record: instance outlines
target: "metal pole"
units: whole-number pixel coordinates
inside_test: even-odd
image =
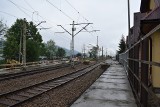
[[[23,25],[24,29],[23,27],[23,66],[26,66],[26,19],[24,18]]]
[[[21,30],[20,40],[19,49],[19,63],[21,63],[21,53],[22,55],[21,51],[22,39],[22,28]]]
[[[128,34],[129,44],[130,42],[130,1],[128,0]],[[129,45],[129,47],[130,47],[130,46]]]
[[[98,44],[98,35],[97,37],[97,51],[96,49],[97,53],[96,51],[97,55],[97,62],[98,60],[98,47],[99,49]]]
[[[75,24],[73,20],[73,24],[69,24],[72,25],[72,33],[71,33],[67,30],[61,25],[56,25],[62,27],[62,29],[63,29],[72,36],[72,41],[71,39],[72,44],[71,47],[72,45],[71,49],[72,47],[71,52],[72,50],[72,54],[71,57],[72,55],[71,59],[72,57],[71,61],[71,64],[74,68],[74,61],[72,59],[74,58],[74,36],[75,36],[88,26],[89,24],[93,24],[91,23],[85,23]],[[74,33],[75,29],[74,26],[76,25],[80,25],[81,24],[88,24],[80,30],[75,34]]]
[[[85,49],[86,51],[85,47],[85,43],[84,45],[84,60],[86,58],[85,55]]]
[[[103,45],[102,47],[102,61],[103,59]]]
[[[106,49],[106,60],[107,58],[107,47]]]
[[[73,20],[72,31],[72,67],[74,67],[74,58],[73,60],[74,56],[74,30],[75,30],[74,26],[74,22]]]
[[[72,41],[71,39],[70,46],[70,63],[72,63]]]

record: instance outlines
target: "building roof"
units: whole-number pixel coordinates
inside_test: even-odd
[[[141,21],[141,29],[142,33],[146,34],[155,27],[159,24],[160,24],[160,6],[156,8],[152,11],[147,14]],[[159,1],[160,3],[160,0],[158,0]]]
[[[152,11],[147,14],[143,19],[143,20],[147,20],[160,19],[160,6],[156,8]]]
[[[159,7],[160,5],[160,0],[156,0],[156,3]]]
[[[127,39],[127,45],[130,46],[131,46],[139,40],[140,32],[140,25],[142,18],[147,14],[138,12],[136,13],[134,13],[134,26],[130,28],[130,34],[128,38]]]
[[[136,12],[138,13],[134,13],[134,27],[133,31],[134,37],[134,43],[137,42],[140,34],[140,23],[142,19],[145,15],[145,13]]]
[[[149,9],[150,4],[150,0],[141,0],[140,12],[143,13],[150,11],[150,7]]]
[[[143,13],[151,11],[150,8],[150,0],[141,0],[140,12]],[[156,7],[159,7],[160,5],[160,0],[154,0],[155,2]]]

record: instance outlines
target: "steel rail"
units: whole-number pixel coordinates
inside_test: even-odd
[[[65,75],[54,78],[44,81],[40,83],[34,84],[34,85],[19,89],[11,92],[5,93],[0,95],[0,104],[7,107],[13,107],[20,104],[24,102],[32,99],[39,96],[40,95],[51,90],[63,85],[71,81],[88,73],[92,71],[100,65],[100,63],[98,64],[90,65],[90,66],[82,68],[82,69],[77,70],[74,72],[66,74]],[[6,100],[10,100],[11,101],[6,101]],[[21,94],[22,93],[24,94]]]
[[[32,70],[26,71],[15,73],[8,74],[0,75],[0,81],[9,80],[9,79],[13,79],[21,77],[35,74],[44,72],[48,71],[55,70],[63,68],[68,67],[71,65],[69,64],[60,64],[53,66],[49,66],[38,68],[36,68]]]

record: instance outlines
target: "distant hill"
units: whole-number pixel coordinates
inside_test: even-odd
[[[66,56],[70,56],[70,50],[69,49],[63,48],[66,52]],[[76,55],[77,53],[81,53],[75,50],[74,51],[74,55]]]
[[[58,46],[55,47],[58,47],[63,48],[66,52],[66,56],[70,56],[70,50],[66,48]],[[76,55],[76,54],[81,52],[74,50],[74,55]]]

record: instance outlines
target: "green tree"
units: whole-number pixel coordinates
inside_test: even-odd
[[[98,48],[99,47],[93,46],[92,49],[91,48],[89,54],[90,58],[95,58],[96,60],[97,56]]]
[[[61,58],[64,57],[65,57],[66,53],[64,49],[62,48],[58,48],[56,54],[56,56]]]
[[[48,59],[53,59],[54,57],[55,55],[56,57],[56,49],[55,42],[53,40],[49,40],[48,42],[47,40],[46,49],[46,55]]]
[[[46,48],[47,44],[46,43],[42,43],[40,46],[40,56],[48,56],[46,54],[47,50],[47,46]]]
[[[3,23],[3,20],[0,20],[0,35],[1,39],[0,37],[2,45],[0,48],[0,54],[3,54],[3,43],[4,41],[3,36],[5,35],[7,28],[6,24]]]
[[[77,57],[81,57],[83,55],[81,53],[77,53],[76,55]]]
[[[124,36],[122,35],[120,42],[118,48],[119,46],[118,54],[119,52],[119,54],[124,52],[125,50],[126,45]]]
[[[8,29],[6,35],[5,34],[6,40],[6,41],[4,45],[4,55],[5,59],[13,59],[18,60],[19,55],[20,41],[23,36],[22,37],[23,31],[23,27],[24,29],[23,25],[26,24],[26,31],[27,29],[26,36],[27,34],[26,39],[26,54],[27,62],[31,61],[35,61],[38,60],[40,53],[40,47],[42,42],[42,38],[38,31],[39,30],[35,27],[37,26],[32,23],[34,22],[28,22],[25,20],[21,19],[17,19],[15,23]]]
[[[0,35],[6,34],[5,33],[7,29],[6,23],[5,25],[1,19],[0,21]]]

